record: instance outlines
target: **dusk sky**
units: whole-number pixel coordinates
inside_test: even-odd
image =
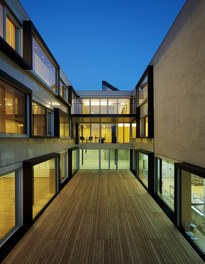
[[[103,79],[121,90],[133,90],[136,84],[155,53],[180,10],[184,4],[185,0],[92,0],[66,0],[58,1],[26,0],[20,0],[23,6],[52,53],[76,90],[101,90],[101,85]]]

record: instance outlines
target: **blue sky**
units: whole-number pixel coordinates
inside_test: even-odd
[[[24,0],[20,0],[23,6],[52,53],[76,90],[101,90],[101,85],[103,79],[121,90],[132,90],[136,84],[158,48],[177,15],[185,2],[185,0],[88,0],[64,0],[60,1]]]

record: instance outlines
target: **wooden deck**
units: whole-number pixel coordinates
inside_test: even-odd
[[[2,263],[28,264],[36,263],[76,263],[74,264],[109,263],[140,263],[151,264],[156,263],[185,264],[204,263],[180,233],[133,175],[128,171],[123,170],[111,171],[84,170],[77,173],[17,245]]]

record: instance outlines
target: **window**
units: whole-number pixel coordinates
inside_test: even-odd
[[[112,143],[112,124],[101,124],[101,137],[104,138],[104,142],[107,143]]]
[[[128,99],[118,99],[118,114],[129,114],[130,112],[130,100]]]
[[[80,168],[83,169],[99,169],[99,150],[89,149],[80,149]]]
[[[100,100],[98,99],[91,99],[91,114],[99,114],[100,112]]]
[[[60,95],[67,103],[68,101],[68,90],[67,86],[62,82],[64,81],[60,81]]]
[[[138,176],[142,183],[148,188],[148,155],[144,154],[139,152],[138,157]]]
[[[130,143],[130,124],[128,123],[119,123],[118,126],[118,136],[117,140],[118,139],[117,143]]]
[[[20,27],[19,25],[12,15],[8,10],[5,5],[0,2],[0,36],[15,50],[19,53],[20,53],[20,42],[21,38],[20,37],[20,33],[19,29]]]
[[[69,117],[65,114],[61,112],[60,113],[60,137],[69,137]]]
[[[56,159],[54,158],[49,160],[48,160],[41,163],[33,166],[33,202],[32,215],[34,219],[36,216],[51,199],[56,193],[56,182],[57,176],[56,163]]]
[[[17,190],[17,185],[19,182],[20,172],[19,168],[0,175],[0,228],[0,240],[4,238],[11,231],[20,224],[19,221],[20,217],[19,210],[18,205],[19,207],[19,198]]]
[[[137,92],[137,103],[138,107],[140,105],[148,99],[148,77],[147,75],[139,86]]]
[[[136,86],[136,93],[137,97],[136,101],[137,103],[137,124],[139,124],[139,126],[137,126],[137,137],[146,137],[153,138],[154,136],[154,115],[153,110],[154,112],[153,103],[153,66],[149,65],[147,69],[145,71],[140,80]]]
[[[148,116],[145,117],[140,119],[140,136],[143,137],[148,137]]]
[[[33,37],[33,49],[32,53],[33,63],[33,69],[38,76],[49,86],[52,91],[56,93],[57,91],[57,87],[56,80],[57,74],[56,72],[57,70],[55,66],[52,62],[50,58],[45,51],[38,40],[36,39],[38,38]]]
[[[205,220],[204,222],[205,216],[205,170],[202,168],[188,164],[182,163],[180,164],[176,164],[180,171],[181,177],[181,225],[185,233],[189,239],[200,251],[204,253],[205,233]]]
[[[72,175],[74,175],[78,168],[77,164],[78,162],[78,151],[79,150],[75,149],[73,150],[72,151]]]
[[[130,169],[130,150],[126,149],[122,150],[118,150],[118,169]]]
[[[25,115],[26,101],[26,95],[12,86],[0,80],[0,133],[3,134],[25,134],[26,132],[26,119]]]
[[[101,114],[108,114],[107,100],[108,99],[101,99]]]
[[[108,108],[109,114],[117,114],[117,99],[108,99]]]
[[[8,10],[5,5],[3,5],[0,1],[0,36],[16,51],[20,54],[21,52],[21,48],[20,44],[21,44],[20,30],[20,26],[9,11]],[[13,58],[14,60],[16,59],[14,58]]]
[[[16,49],[16,27],[9,17],[7,15],[6,20],[6,42],[14,49]]]
[[[132,138],[136,138],[136,123],[132,123]]]
[[[66,151],[61,153],[60,154],[60,182],[63,183],[63,182],[67,177],[68,179],[68,152]]]
[[[158,158],[156,159],[157,163],[157,193],[160,198],[167,204],[170,209],[174,211],[175,188],[174,171],[174,164],[172,161],[165,159],[160,159]]]
[[[53,136],[54,132],[53,134],[53,112],[49,110],[45,107],[35,102],[33,102],[32,105],[33,127],[33,136]]]
[[[88,99],[82,99],[82,114],[89,114],[90,112],[90,100]]]

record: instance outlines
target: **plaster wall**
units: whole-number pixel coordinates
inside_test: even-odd
[[[158,155],[167,157],[175,160],[187,162],[199,166],[205,166],[205,80],[205,0],[188,0],[181,11],[155,55],[150,63],[154,66],[154,127],[155,131],[154,152]]]

